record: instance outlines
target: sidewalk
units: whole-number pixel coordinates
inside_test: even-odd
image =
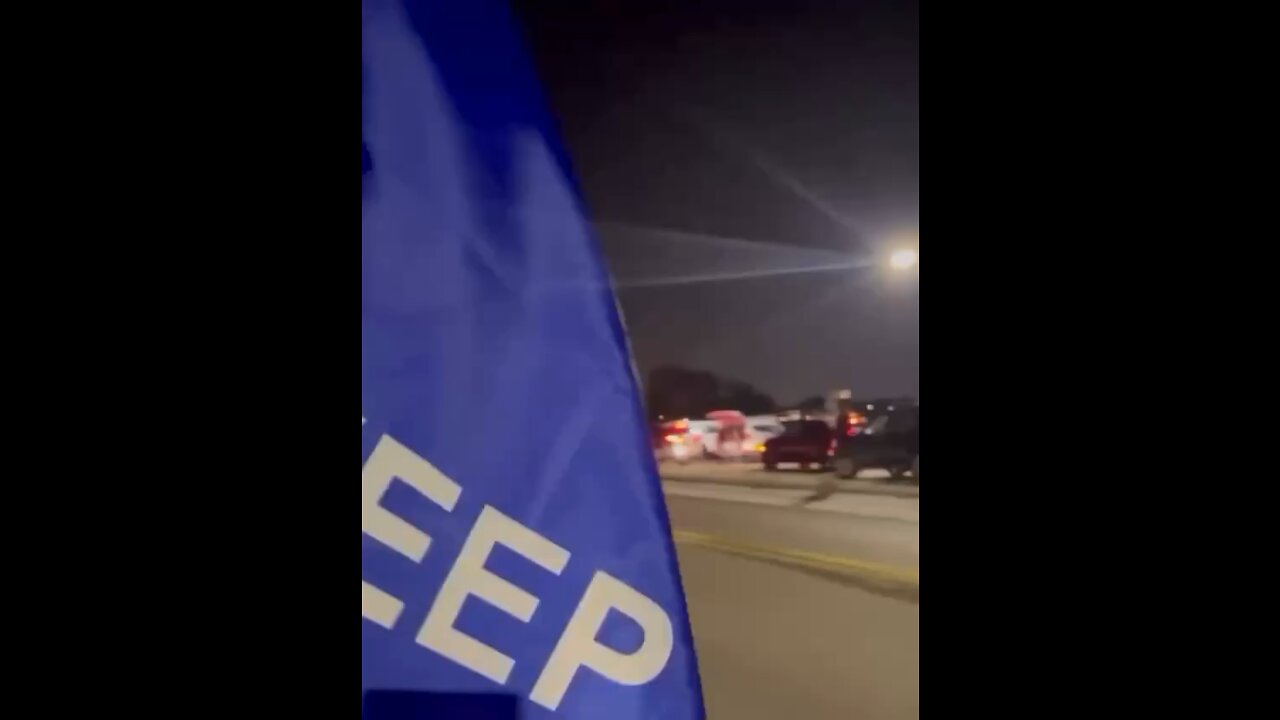
[[[665,485],[678,483],[736,487],[755,490],[787,490],[801,492],[803,497],[817,490],[821,475],[806,472],[781,470],[776,472],[768,472],[758,465],[705,462],[697,462],[684,465],[669,463],[661,464],[659,470]],[[865,472],[856,480],[839,481],[838,496],[830,499],[834,501],[846,495],[866,495],[919,500],[920,486],[909,483],[890,481],[887,472]]]
[[[663,489],[668,496],[781,507],[803,507],[808,510],[841,514],[860,518],[895,521],[918,524],[920,520],[918,497],[911,497],[845,492],[805,506],[804,501],[813,495],[816,481],[810,480],[809,487],[749,487],[727,482],[670,481],[664,478]]]

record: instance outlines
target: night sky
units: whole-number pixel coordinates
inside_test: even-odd
[[[914,0],[634,1],[514,0],[616,281],[641,373],[663,364],[679,364],[750,382],[785,404],[842,387],[862,396],[919,395],[919,276],[894,276],[883,270],[883,254],[898,237],[919,232],[919,12]]]

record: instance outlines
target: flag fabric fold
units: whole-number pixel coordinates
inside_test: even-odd
[[[605,268],[510,9],[501,0],[362,0],[362,695],[366,720],[403,706],[418,718],[435,698],[447,698],[452,713],[466,697],[489,698],[482,707],[513,708],[519,718],[695,719],[704,717],[696,660],[670,531],[627,342]]]

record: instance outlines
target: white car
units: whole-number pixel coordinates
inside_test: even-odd
[[[728,442],[721,442],[718,433],[711,443],[706,445],[708,454],[727,460],[755,460],[759,458],[767,441],[783,433],[784,427],[775,415],[746,417],[734,425],[741,428],[740,436]]]
[[[758,458],[763,452],[764,445],[770,440],[780,436],[784,433],[785,429],[776,416],[758,416],[747,418],[746,435],[742,454],[753,459]]]
[[[659,462],[669,460],[682,463],[712,455],[718,450],[720,425],[714,421],[702,420],[681,420],[665,424],[662,429],[662,444],[658,451]]]

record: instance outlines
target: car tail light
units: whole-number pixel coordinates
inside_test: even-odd
[[[838,446],[838,441],[833,439],[830,444],[828,449],[828,453],[829,457],[834,457],[836,454]]]
[[[866,416],[859,413],[854,412],[847,415],[847,420],[848,424],[845,432],[846,436],[851,438],[857,436],[861,433],[862,427],[868,423]]]

